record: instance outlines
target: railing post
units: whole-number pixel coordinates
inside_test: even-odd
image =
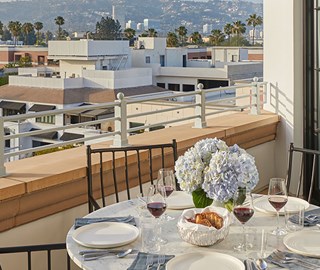
[[[124,94],[120,92],[120,93],[117,94],[117,98],[120,105],[121,106],[115,106],[114,113],[115,111],[115,117],[121,118],[119,119],[121,120],[115,120],[115,130],[116,132],[120,131],[120,134],[116,134],[114,140],[114,146],[116,146],[120,147],[128,145],[127,123],[127,103],[124,97]]]
[[[5,143],[4,136],[5,131],[4,130],[4,124],[3,117],[0,117],[0,177],[2,177],[6,176],[6,169],[4,165],[5,161],[4,156]]]
[[[201,91],[200,94],[196,94],[196,100],[195,98],[196,104],[195,111],[195,115],[198,116],[195,120],[194,127],[195,128],[203,128],[207,127],[205,114],[206,112],[206,107],[205,105],[206,101],[205,92],[203,89],[203,84],[199,83],[197,86],[200,91]]]
[[[261,108],[260,94],[260,90],[258,82],[259,79],[256,77],[253,78],[252,89],[251,106],[251,114],[252,114],[256,115],[261,113]]]

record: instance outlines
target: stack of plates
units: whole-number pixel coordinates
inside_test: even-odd
[[[193,253],[185,254],[177,256],[169,261],[166,266],[166,270],[191,270],[208,269],[212,267],[214,268],[218,267],[219,270],[245,270],[244,264],[238,259],[232,256],[225,254],[214,252],[197,252]]]
[[[128,244],[134,241],[138,238],[139,234],[139,229],[132,225],[126,223],[112,222],[100,222],[98,223],[94,223],[81,227],[74,231],[72,236],[75,242],[79,244],[87,247],[98,248],[107,248],[116,247]]]

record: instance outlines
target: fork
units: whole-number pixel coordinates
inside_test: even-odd
[[[157,270],[160,270],[161,266],[163,266],[165,263],[165,255],[159,255],[158,260],[158,265]]]
[[[146,263],[147,269],[146,267],[147,270],[150,269],[151,266],[152,268],[153,264],[153,255],[147,255]]]
[[[286,264],[294,263],[303,267],[309,269],[315,270],[315,268],[305,264],[297,260],[291,261],[290,259],[290,261],[282,259],[275,254],[271,254],[271,258],[272,258],[271,262],[274,261],[275,263]]]
[[[286,254],[279,250],[276,250],[275,253],[276,256],[283,260],[288,261],[295,262],[299,261],[300,262],[308,265],[314,268],[315,266],[315,268],[319,268],[319,266],[313,263],[311,263],[302,259],[295,257],[291,257],[284,255]]]

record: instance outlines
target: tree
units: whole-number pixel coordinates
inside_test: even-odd
[[[243,33],[244,34],[246,30],[245,24],[238,20],[239,21],[233,22],[232,29],[232,34],[235,34],[236,35],[238,40],[239,40]],[[239,46],[239,44],[236,45]]]
[[[11,34],[10,32],[6,26],[4,26],[3,29],[2,39],[0,39],[4,41],[11,40],[12,38]]]
[[[107,18],[102,17],[100,21],[101,22],[97,22],[96,27],[95,39],[102,40],[114,40],[119,38],[121,33],[121,26],[118,20],[114,20],[110,17],[105,17]]]
[[[156,30],[153,28],[149,28],[148,31],[148,36],[151,37],[157,37],[157,33],[158,34]]]
[[[16,46],[18,39],[18,38],[21,33],[21,28],[22,26],[20,22],[18,21],[10,21],[8,24],[8,28],[12,34],[14,38],[14,43]]]
[[[37,39],[36,44],[39,45],[40,45],[40,31],[43,27],[43,23],[41,22],[35,22],[34,25],[34,27],[37,32]]]
[[[48,30],[45,34],[45,43],[48,44],[48,41],[53,39],[53,33],[49,31]]]
[[[166,38],[167,44],[167,46],[170,47],[177,47],[178,45],[178,36],[173,32],[168,32],[167,35],[167,40]]]
[[[202,37],[200,33],[198,32],[193,32],[190,37],[192,43],[195,44],[200,44],[202,41]]]
[[[32,65],[32,60],[30,56],[24,56],[26,57],[21,57],[19,60],[19,66],[22,67],[31,67]]]
[[[222,31],[218,29],[215,29],[211,31],[211,35],[209,37],[209,41],[211,45],[217,46],[221,45],[221,43],[225,40],[225,36],[223,32]]]
[[[55,19],[55,24],[58,25],[57,39],[60,40],[62,39],[62,30],[61,26],[64,25],[65,21],[63,17],[59,16],[58,15]]]
[[[251,14],[253,15],[250,15],[248,19],[246,21],[248,26],[252,26],[253,27],[252,44],[253,45],[254,45],[255,39],[255,30],[256,26],[262,25],[263,21],[263,20],[261,16],[257,16],[256,14]]]
[[[3,28],[4,26],[2,22],[0,20],[0,35],[2,36],[4,31]]]
[[[187,36],[187,30],[185,26],[179,26],[179,28],[175,29],[175,31],[178,35],[179,40],[181,45],[183,46],[186,42]]]
[[[224,32],[226,36],[227,34],[229,43],[230,45],[230,40],[232,32],[232,25],[229,23],[227,23],[224,27]]]
[[[24,33],[25,43],[27,46],[28,44],[28,35],[32,32],[34,28],[32,23],[28,22],[24,23],[22,26],[22,30],[21,28],[23,35]]]
[[[135,37],[136,31],[134,29],[130,28],[126,28],[124,31],[124,33],[125,37],[129,40],[133,39]]]

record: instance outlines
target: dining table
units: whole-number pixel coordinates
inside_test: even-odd
[[[212,252],[230,255],[243,261],[251,254],[259,252],[259,245],[256,246],[257,240],[260,236],[262,229],[267,233],[267,243],[265,251],[267,255],[272,253],[275,249],[288,250],[283,243],[284,236],[275,236],[270,233],[276,227],[277,221],[275,214],[264,211],[255,211],[253,216],[245,225],[247,233],[247,241],[252,242],[252,248],[244,252],[239,252],[234,249],[235,244],[242,242],[243,238],[243,232],[241,223],[233,217],[227,237],[222,241],[210,246],[203,247],[190,244],[182,240],[178,232],[177,223],[184,209],[172,209],[168,206],[166,213],[172,219],[163,219],[161,222],[161,235],[166,238],[167,243],[161,245],[160,254],[175,255],[176,257],[180,255],[198,252]],[[138,253],[133,253],[128,255],[123,258],[119,258],[114,255],[107,256],[91,261],[85,261],[79,253],[81,251],[91,249],[81,245],[74,240],[74,235],[77,229],[72,226],[68,232],[66,238],[67,251],[74,263],[82,269],[89,270],[120,270],[127,269],[133,262]],[[126,216],[133,216],[139,229],[141,215],[141,211],[146,211],[141,209],[142,204],[141,199],[132,199],[110,205],[88,214],[85,218],[96,218]],[[131,248],[140,251],[142,250],[142,239],[140,234],[136,240],[118,248],[125,250]],[[303,230],[319,230],[318,226],[311,226],[309,227],[304,227]],[[280,215],[280,222],[281,226],[285,226],[284,221],[284,216]],[[254,194],[255,200],[263,198],[262,195]],[[317,206],[311,205],[306,210],[318,208]],[[272,269],[275,265],[269,264],[268,268]]]

